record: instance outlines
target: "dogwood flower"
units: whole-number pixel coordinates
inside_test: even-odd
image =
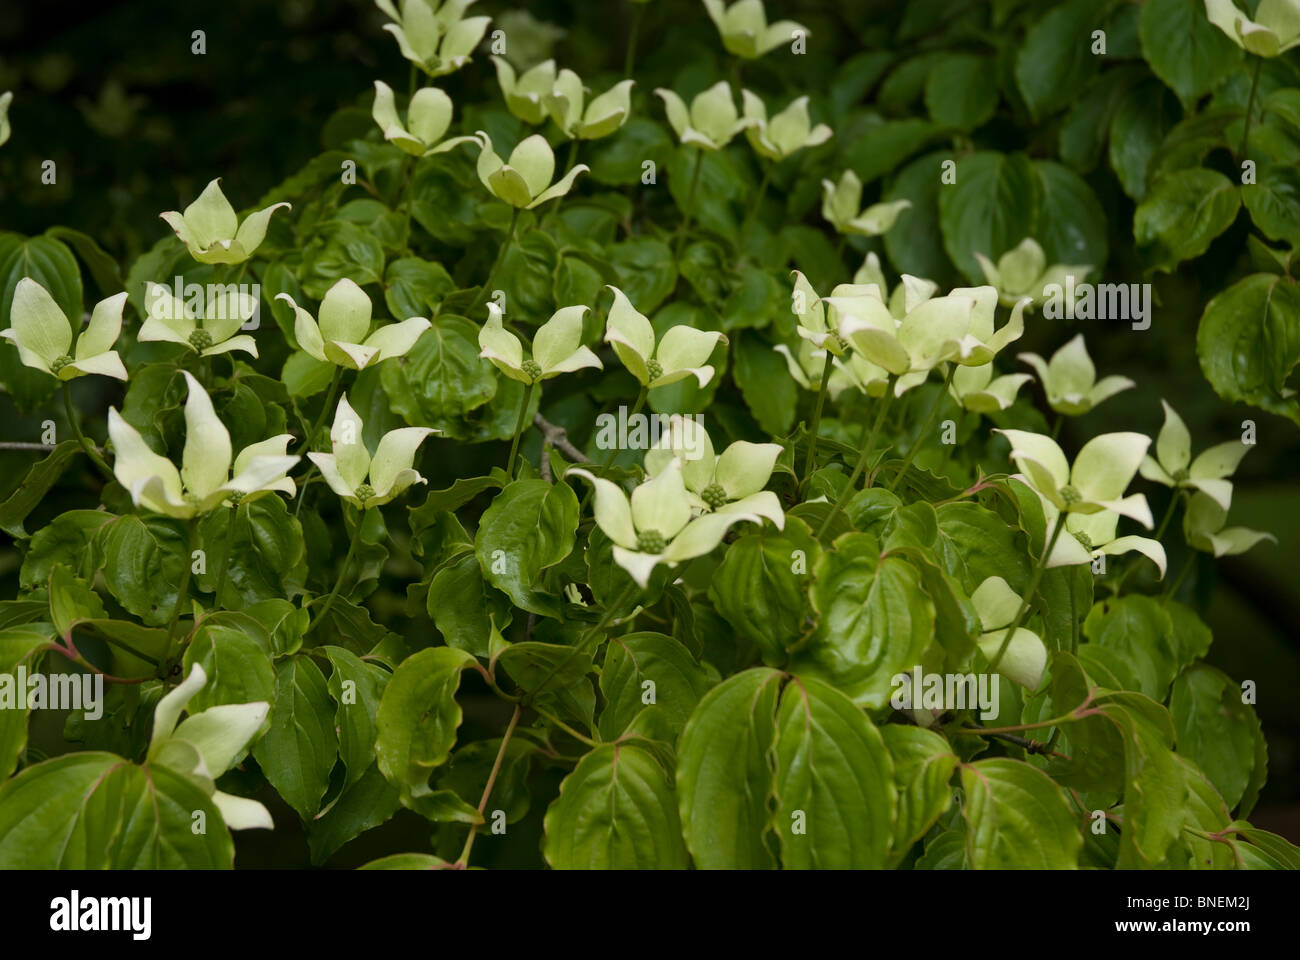
[[[846,356],[833,358],[836,373],[844,376],[848,383],[870,397],[877,398],[883,397],[887,391],[890,374],[885,369],[865,358],[860,352],[850,351]],[[837,374],[832,374],[832,384],[835,380]]]
[[[827,179],[822,180],[823,193],[822,216],[841,234],[868,236],[882,235],[893,227],[901,213],[911,207],[911,202],[907,200],[878,203],[863,209],[862,204],[863,184],[853,170],[845,170],[837,183]],[[879,282],[883,297],[886,293],[883,275],[879,270],[877,257],[873,274],[879,274]],[[861,280],[855,276],[854,282],[874,282],[871,280]],[[876,257],[873,252],[868,258]]]
[[[251,318],[256,307],[256,301],[230,286],[218,285],[211,290],[200,316],[195,302],[175,298],[167,286],[146,281],[146,318],[137,335],[139,341],[159,341],[179,343],[202,356],[211,356],[238,350],[257,356],[256,342],[250,335],[236,335],[239,329]]]
[[[828,350],[834,357],[843,357],[851,346],[841,329],[845,312],[852,309],[859,299],[871,295],[870,286],[856,283],[836,285],[828,298],[821,298],[801,271],[795,270],[791,302],[792,313],[797,317],[796,331],[800,337],[819,349]]]
[[[1145,457],[1139,469],[1144,478],[1172,488],[1194,488],[1215,500],[1224,511],[1231,507],[1232,483],[1227,478],[1233,474],[1250,447],[1238,441],[1229,441],[1207,449],[1192,460],[1190,434],[1184,422],[1168,403],[1162,400],[1165,416],[1164,422],[1156,440],[1156,458]]]
[[[13,99],[13,95],[11,91],[7,91],[0,95],[0,145],[3,145],[9,138],[11,134],[11,126],[8,116],[9,106]]]
[[[726,50],[734,55],[749,59],[758,58],[780,45],[791,42],[796,31],[808,34],[807,29],[793,21],[781,21],[768,25],[762,0],[740,0],[727,7],[722,0],[704,0],[706,11],[717,27]]]
[[[487,16],[464,18],[464,12],[477,0],[400,0],[400,10],[389,0],[375,0],[376,6],[394,21],[382,26],[395,37],[403,57],[415,64],[429,76],[436,77],[452,73],[471,60],[470,54],[481,40],[491,19]]]
[[[568,138],[583,140],[600,139],[613,133],[625,124],[630,113],[630,93],[634,80],[622,80],[584,106],[586,90],[577,74],[566,68],[560,72],[551,91],[543,96],[546,108],[552,118]]]
[[[783,160],[801,149],[818,146],[831,138],[834,132],[825,123],[812,126],[808,110],[809,96],[801,96],[795,99],[781,112],[768,119],[767,109],[762,99],[748,90],[742,90],[743,114],[751,122],[744,132],[756,152],[774,161]]]
[[[552,148],[543,136],[535,134],[522,140],[513,150],[508,162],[503,162],[494,150],[489,135],[481,130],[478,134],[481,146],[477,169],[480,180],[491,193],[516,208],[532,209],[546,202],[567,195],[577,176],[589,170],[585,164],[578,164],[555,183],[550,183],[555,171],[555,158]]]
[[[988,282],[998,290],[1003,306],[1011,306],[1028,297],[1033,305],[1042,304],[1048,297],[1047,288],[1053,285],[1065,289],[1067,276],[1073,276],[1076,282],[1083,281],[1093,268],[1089,265],[1058,265],[1047,266],[1045,254],[1040,245],[1031,238],[1026,238],[1016,247],[1002,254],[996,266],[983,254],[976,252],[975,256]]]
[[[692,519],[691,503],[684,484],[681,463],[674,456],[660,473],[637,486],[629,498],[617,484],[578,468],[570,468],[565,474],[580,476],[593,484],[595,491],[595,521],[613,543],[613,558],[641,588],[646,587],[654,568],[662,563],[670,567],[709,553],[717,547],[730,527],[740,521],[763,522],[757,514],[727,511],[710,513]]]
[[[824,349],[819,349],[809,340],[801,338],[792,350],[787,344],[777,344],[772,348],[785,359],[789,374],[803,389],[816,391],[820,389],[824,361],[833,363],[833,369],[827,384],[828,395],[834,400],[847,388],[858,385],[855,379],[839,365],[838,361]]]
[[[265,722],[271,704],[265,701],[216,705],[189,716],[177,725],[181,713],[193,697],[206,685],[208,678],[203,666],[195,662],[184,681],[160,699],[156,708],[147,761],[172,769],[198,784],[207,794],[220,812],[227,827],[233,830],[256,828],[273,829],[270,812],[258,801],[227,794],[215,789],[215,782],[237,762]]]
[[[200,195],[183,212],[167,211],[160,215],[171,227],[196,261],[207,264],[239,264],[249,259],[264,240],[271,216],[279,207],[292,208],[288,202],[277,203],[250,214],[241,223],[234,209],[220,188],[220,177],[210,182]]]
[[[117,352],[111,349],[120,334],[123,309],[127,295],[124,291],[100,301],[94,308],[89,324],[76,339],[76,347],[72,354],[73,328],[68,318],[43,286],[29,277],[23,277],[16,285],[10,313],[11,327],[0,334],[16,344],[22,364],[65,381],[84,375],[101,375],[127,380],[127,373]]]
[[[1184,534],[1188,545],[1197,550],[1210,553],[1216,557],[1241,554],[1249,550],[1260,542],[1266,540],[1277,542],[1272,534],[1241,527],[1225,528],[1228,510],[1215,497],[1198,490],[1189,500],[1183,521]]]
[[[853,280],[854,285],[873,284],[877,286],[891,313],[897,319],[901,319],[922,303],[933,297],[938,290],[938,284],[929,280],[905,274],[901,276],[900,281],[891,291],[881,268],[879,259],[875,252],[868,252],[862,265],[855,273]]]
[[[1065,415],[1082,415],[1113,395],[1136,385],[1131,379],[1119,375],[1108,376],[1098,381],[1094,365],[1086,350],[1083,335],[1079,334],[1055,352],[1047,363],[1037,354],[1027,353],[1018,354],[1018,358],[1035,369],[1042,384],[1050,407],[1058,413]]]
[[[363,510],[388,503],[414,484],[428,483],[413,467],[415,455],[424,439],[436,430],[422,427],[399,428],[388,432],[380,440],[372,457],[363,440],[363,422],[350,405],[345,394],[339,401],[330,435],[332,453],[309,452],[307,456],[317,467],[330,488],[343,499]]]
[[[467,142],[478,142],[474,136],[462,136],[443,139],[451,123],[453,108],[451,99],[440,89],[429,87],[418,90],[411,98],[407,113],[407,126],[403,125],[395,104],[395,96],[391,87],[376,79],[372,116],[383,133],[385,140],[392,142],[404,152],[417,157],[441,153]]]
[[[609,285],[615,299],[607,316],[605,341],[611,343],[619,359],[644,387],[651,388],[673,383],[694,374],[701,388],[709,383],[716,370],[706,363],[716,346],[727,341],[725,335],[716,331],[701,331],[685,325],[678,325],[669,329],[657,344],[653,328],[649,320],[635,309],[622,291]]]
[[[1136,519],[1150,529],[1153,517],[1143,494],[1123,495],[1136,473],[1151,442],[1145,435],[1131,432],[1108,433],[1097,436],[1085,443],[1071,467],[1064,453],[1054,440],[1042,434],[1010,429],[994,431],[1005,435],[1011,445],[1011,457],[1032,489],[1059,511],[1088,514],[1109,511]]]
[[[553,59],[545,60],[518,76],[510,62],[503,57],[493,55],[492,61],[496,70],[499,84],[508,109],[514,116],[527,123],[534,125],[542,123],[547,118],[547,108],[544,98],[551,93],[556,83],[556,65]]]
[[[1273,58],[1300,44],[1300,12],[1293,0],[1261,0],[1255,12],[1256,20],[1251,20],[1230,0],[1205,0],[1207,18],[1238,46],[1250,53],[1267,58]]]
[[[153,452],[138,431],[113,408],[108,411],[108,430],[115,456],[113,471],[117,479],[130,494],[134,503],[152,512],[183,519],[206,513],[225,503],[238,504],[276,491],[294,496],[296,485],[286,474],[301,458],[286,453],[291,434],[282,434],[247,446],[233,459],[229,432],[216,415],[209,397],[193,376],[182,370],[189,390],[185,408],[186,438],[179,472],[170,459]]]
[[[319,322],[297,304],[289,294],[281,293],[275,298],[285,300],[295,311],[294,335],[302,349],[317,360],[349,369],[360,370],[388,359],[405,355],[431,325],[429,319],[414,317],[397,323],[382,325],[370,332],[373,308],[369,296],[352,280],[342,277],[326,293],[320,304]]]
[[[653,478],[668,468],[671,461],[680,462],[684,481],[693,508],[699,512],[737,512],[753,514],[770,519],[779,530],[784,528],[784,513],[775,492],[764,489],[782,449],[781,444],[759,444],[743,441],[734,442],[719,456],[715,454],[710,437],[704,427],[692,417],[673,416],[657,443],[645,453],[645,470]]]
[[[1006,638],[1007,629],[1015,619],[1022,604],[1022,598],[1014,592],[1002,577],[992,576],[984,580],[971,595],[971,602],[980,620],[982,631],[976,642],[979,649],[991,661],[996,656]],[[1013,634],[1005,652],[997,665],[997,672],[1030,690],[1037,689],[1047,665],[1047,650],[1039,635],[1023,627],[1018,627]]]
[[[1089,563],[1104,555],[1118,555],[1129,552],[1141,553],[1156,564],[1161,579],[1165,576],[1167,559],[1163,545],[1156,539],[1132,535],[1117,537],[1117,528],[1120,515],[1111,509],[1094,513],[1069,513],[1061,536],[1047,562],[1048,567]],[[1059,517],[1059,510],[1049,502],[1043,502],[1044,514],[1049,530]]]
[[[1034,378],[1029,374],[1012,374],[996,376],[992,362],[978,366],[957,366],[950,385],[950,395],[966,410],[977,413],[986,414],[1008,409],[1014,402],[1021,387]]]
[[[588,367],[603,368],[600,359],[581,342],[584,315],[589,309],[585,306],[570,306],[556,311],[549,320],[540,326],[533,338],[532,357],[525,359],[522,344],[516,336],[504,328],[501,307],[490,300],[487,304],[489,318],[479,333],[480,356],[487,359],[508,377],[529,385],[569,372]]]
[[[749,119],[740,117],[734,103],[730,85],[725,81],[721,81],[694,97],[689,109],[681,97],[672,90],[658,88],[653,92],[663,100],[668,121],[682,144],[694,144],[706,150],[718,150],[724,147],[739,133],[753,122]]]

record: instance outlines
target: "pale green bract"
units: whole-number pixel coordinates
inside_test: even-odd
[[[988,414],[1008,409],[1014,403],[1020,389],[1034,378],[1027,374],[1009,374],[996,376],[992,362],[978,366],[958,366],[954,373],[950,387],[950,394],[965,409],[975,413]]]
[[[1083,334],[1078,334],[1053,354],[1048,362],[1038,355],[1030,353],[1019,354],[1018,359],[1034,367],[1043,386],[1050,407],[1059,414],[1070,416],[1082,415],[1113,395],[1136,386],[1133,380],[1116,374],[1097,380],[1095,367],[1086,349]]]
[[[207,357],[240,350],[257,357],[257,347],[253,337],[237,332],[253,317],[257,304],[252,297],[229,285],[222,284],[210,289],[201,310],[190,300],[177,299],[169,287],[151,282],[145,282],[146,318],[137,335],[139,341],[159,341],[177,343],[202,356]]]
[[[827,179],[822,180],[823,193],[822,216],[841,234],[868,236],[878,236],[890,231],[902,213],[911,207],[911,201],[905,200],[878,203],[862,208],[863,184],[854,171],[846,169],[837,183]],[[874,259],[874,272],[879,274],[879,261],[874,252],[868,256]],[[882,293],[887,293],[882,275],[879,282]],[[855,278],[855,283],[872,281]],[[864,264],[869,273],[873,270]]]
[[[718,343],[728,343],[725,335],[717,331],[704,331],[680,324],[671,328],[657,342],[651,322],[635,309],[624,293],[616,287],[609,286],[615,298],[607,316],[605,341],[610,343],[622,363],[644,387],[651,388],[666,385],[693,375],[701,387],[707,386],[716,371],[707,361]]]
[[[585,99],[587,91],[578,75],[569,69],[561,70],[551,90],[542,98],[547,111],[568,139],[595,140],[611,135],[625,124],[631,112],[630,94],[635,81],[623,80],[587,103]]]
[[[1211,447],[1192,459],[1190,434],[1184,422],[1168,403],[1162,400],[1165,417],[1163,425],[1156,439],[1156,457],[1145,456],[1140,467],[1140,473],[1145,478],[1171,488],[1193,488],[1210,497],[1225,511],[1230,508],[1232,497],[1231,477],[1250,447],[1240,441],[1230,441]]]
[[[115,408],[109,408],[108,429],[114,455],[113,473],[137,505],[152,512],[183,519],[198,516],[227,503],[243,503],[276,491],[293,497],[297,486],[286,474],[301,458],[286,454],[291,435],[282,434],[246,446],[232,461],[231,434],[215,413],[209,396],[191,374],[182,370],[189,391],[185,407],[186,439],[179,471],[171,460],[154,452],[134,426],[128,423]]]
[[[424,439],[437,430],[421,427],[404,427],[387,432],[380,439],[373,455],[367,449],[363,436],[364,425],[360,417],[350,405],[345,394],[339,401],[330,434],[332,453],[310,452],[306,455],[316,466],[331,489],[344,500],[361,509],[371,509],[389,502],[413,485],[428,483],[413,467],[415,455]]]
[[[752,147],[761,155],[773,161],[783,160],[802,149],[818,146],[828,141],[833,135],[831,128],[825,124],[812,125],[808,110],[809,96],[797,97],[782,111],[769,119],[766,107],[762,99],[748,90],[742,90],[743,115],[750,123],[744,131]]]
[[[279,202],[250,214],[242,222],[220,188],[220,177],[211,181],[198,197],[183,212],[167,211],[160,215],[171,227],[196,261],[207,264],[240,264],[249,259],[265,239],[271,215],[278,209],[292,207],[288,202]]]
[[[1003,254],[995,265],[983,254],[978,252],[974,254],[989,284],[996,288],[1003,306],[1011,306],[1026,298],[1036,307],[1052,297],[1049,287],[1060,287],[1063,294],[1069,287],[1067,280],[1072,277],[1073,284],[1081,284],[1092,271],[1092,266],[1056,264],[1049,266],[1042,248],[1033,238],[1025,238],[1019,245]]]
[[[496,71],[500,87],[508,109],[515,116],[527,123],[534,125],[544,122],[547,116],[546,97],[550,95],[556,83],[556,65],[554,59],[548,59],[517,76],[513,66],[503,57],[493,55],[491,59]]]
[[[1259,543],[1266,540],[1276,543],[1276,537],[1270,533],[1252,530],[1244,527],[1226,527],[1227,509],[1216,498],[1205,492],[1198,490],[1189,499],[1183,522],[1184,534],[1188,544],[1195,549],[1219,557],[1244,553]]]
[[[11,327],[0,334],[15,344],[23,364],[65,381],[86,375],[102,375],[126,381],[127,372],[117,352],[112,349],[120,334],[123,310],[127,297],[125,292],[108,297],[96,304],[87,327],[77,336],[75,349],[71,354],[73,339],[73,325],[45,288],[29,277],[23,277],[16,285],[10,313]]]
[[[807,29],[793,21],[780,21],[768,24],[762,0],[738,0],[728,8],[722,0],[703,0],[706,11],[717,27],[725,48],[732,54],[748,59],[758,58],[782,44],[793,42],[796,32],[808,35]]]
[[[8,114],[13,95],[10,90],[0,94],[0,145],[2,145],[10,138],[11,132],[11,126]]]
[[[494,196],[519,209],[531,209],[567,194],[579,174],[587,172],[589,168],[583,164],[578,164],[552,185],[556,164],[553,150],[542,135],[535,134],[524,139],[513,149],[508,161],[502,161],[495,151],[489,135],[479,130],[478,136],[481,148],[477,164],[477,170],[480,181]]]
[[[393,21],[382,26],[396,38],[402,55],[431,77],[441,76],[454,72],[471,60],[470,54],[482,39],[490,20],[487,16],[464,18],[464,12],[477,0],[400,0],[400,7],[393,4],[392,0],[375,0],[375,5]]]
[[[443,139],[451,123],[453,108],[450,98],[440,89],[429,87],[416,91],[409,103],[405,126],[396,108],[394,92],[386,83],[376,80],[372,116],[386,139],[410,155],[419,157],[442,153],[464,143],[478,141],[474,136],[462,136]]]
[[[479,331],[480,356],[487,359],[507,377],[530,385],[569,372],[585,368],[603,369],[601,361],[590,349],[581,344],[584,316],[589,310],[584,306],[570,306],[558,310],[537,331],[533,339],[532,357],[526,358],[520,339],[503,327],[503,314],[496,302],[488,301],[489,319]]]
[[[723,80],[695,96],[689,108],[678,94],[669,89],[658,88],[653,92],[663,100],[668,121],[682,144],[692,144],[706,150],[719,150],[726,146],[735,136],[754,122],[750,119],[740,117],[735,105],[730,85]]]
[[[344,277],[330,287],[322,300],[319,312],[319,322],[285,293],[278,294],[276,299],[285,301],[293,308],[295,315],[294,334],[301,348],[315,359],[348,369],[361,370],[391,358],[406,355],[431,324],[427,318],[415,317],[393,324],[380,325],[371,333],[372,305],[369,297],[354,281]]]
[[[1230,0],[1205,0],[1206,17],[1237,45],[1250,53],[1267,58],[1276,57],[1300,44],[1300,7],[1292,0],[1262,0],[1256,9],[1254,21],[1244,13]]]
[[[987,577],[972,593],[970,599],[980,621],[982,631],[977,641],[980,651],[991,661],[997,654],[1006,639],[1007,628],[1012,624],[1022,604],[1022,598],[1014,592],[1001,576]],[[1002,657],[998,662],[997,671],[1029,690],[1037,689],[1046,669],[1048,656],[1046,646],[1037,634],[1023,627],[1017,627]]]

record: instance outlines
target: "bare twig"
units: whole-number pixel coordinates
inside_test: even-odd
[[[50,453],[55,447],[46,444],[33,442],[0,442],[0,451],[20,451],[41,452]],[[101,455],[106,452],[103,448],[95,446],[95,451]]]
[[[586,454],[569,441],[566,429],[550,422],[539,413],[534,416],[533,423],[542,433],[545,443],[556,447],[567,457],[579,462],[588,462],[589,459]]]

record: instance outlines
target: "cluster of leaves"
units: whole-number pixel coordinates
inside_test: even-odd
[[[740,83],[767,60],[814,56],[817,33],[789,20],[770,23],[759,0],[685,6],[715,24],[730,80],[706,60],[653,93],[635,86],[636,30],[621,74],[597,78],[598,97],[550,59],[545,31],[524,19],[496,35],[468,0],[376,0],[412,76],[405,98],[377,79],[372,100],[330,121],[353,133],[238,216],[215,180],[126,273],[89,237],[64,228],[0,239],[0,380],[18,407],[41,411],[62,390],[67,432],[0,507],[0,527],[21,544],[17,597],[0,603],[0,673],[90,671],[106,679],[103,717],[69,716],[58,750],[29,741],[29,709],[0,711],[0,866],[231,866],[232,833],[300,819],[318,864],[397,816],[431,825],[373,867],[546,863],[552,867],[1297,867],[1296,848],[1247,822],[1267,773],[1267,747],[1244,686],[1203,661],[1212,635],[1178,593],[1191,564],[1166,586],[1164,537],[1181,507],[1186,545],[1216,555],[1246,551],[1268,535],[1225,526],[1245,441],[1220,442],[1193,459],[1191,434],[1171,406],[1159,435],[1102,433],[1067,457],[1056,431],[1133,382],[1097,374],[1080,336],[1046,359],[1021,355],[1042,381],[1045,411],[1020,392],[1032,376],[997,369],[998,355],[1044,317],[1047,286],[1108,263],[1106,217],[1086,180],[1109,140],[1111,169],[1138,206],[1133,238],[1155,269],[1201,255],[1244,204],[1267,239],[1300,223],[1285,204],[1287,36],[1268,44],[1267,0],[1244,27],[1213,4],[972,3],[950,18],[927,0],[908,5],[901,37],[950,19],[929,50],[861,53],[808,95],[769,100]],[[1270,252],[1271,268],[1216,297],[1202,321],[1202,363],[1219,393],[1292,416],[1288,255]],[[1022,114],[1059,137],[1065,164],[975,147],[982,130]],[[919,686],[899,702],[899,676],[983,675],[999,707],[931,702]],[[1203,165],[1237,133],[1278,167],[1246,187]],[[455,104],[438,79],[479,70],[490,50],[500,94]],[[1127,492],[1137,475],[1176,491],[1158,527],[1143,494]],[[83,266],[102,295],[83,332]],[[76,400],[102,420],[107,443],[83,434]],[[48,495],[70,491],[83,505],[47,515]],[[636,427],[644,412],[672,415],[661,435]],[[1121,522],[1157,528],[1154,537],[1119,533]],[[892,119],[922,98],[929,116]],[[1147,123],[1172,89],[1165,125]],[[953,148],[909,158],[944,138]]]

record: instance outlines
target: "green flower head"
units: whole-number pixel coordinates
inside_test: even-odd
[[[561,374],[591,367],[602,369],[600,359],[581,342],[584,315],[588,312],[587,306],[570,306],[558,310],[537,331],[533,339],[532,357],[526,358],[520,339],[504,328],[502,311],[496,303],[488,301],[489,318],[479,333],[480,356],[486,358],[506,376],[526,384],[534,384]]]
[[[446,93],[436,88],[429,87],[418,90],[411,98],[404,126],[395,105],[395,97],[391,88],[381,81],[376,80],[372,116],[383,133],[385,139],[393,143],[406,153],[416,157],[442,153],[466,142],[478,142],[474,136],[463,136],[443,139],[451,124],[453,105]]]
[[[723,80],[694,97],[689,109],[681,97],[671,90],[659,88],[654,91],[663,101],[669,122],[682,144],[693,144],[703,149],[718,150],[724,147],[739,133],[754,122],[748,118],[741,118],[734,103],[730,85]]]
[[[316,359],[349,369],[360,370],[388,359],[405,355],[431,325],[428,319],[417,317],[407,319],[399,323],[381,325],[371,332],[372,304],[368,295],[352,280],[342,277],[327,291],[320,305],[319,322],[297,304],[289,294],[281,293],[275,298],[285,300],[295,311],[295,337],[302,349]]]
[[[760,154],[774,161],[783,160],[799,150],[823,144],[832,137],[832,129],[824,123],[812,126],[808,110],[809,96],[796,97],[783,111],[768,119],[766,106],[760,98],[748,90],[742,90],[744,117],[750,121],[745,133],[753,148]]]
[[[846,170],[837,183],[829,180],[822,180],[823,193],[822,216],[841,234],[868,236],[879,236],[891,229],[903,211],[911,207],[911,201],[903,200],[875,204],[862,209],[863,184],[854,171]],[[859,280],[855,275],[855,282],[873,282],[875,274],[880,274],[877,257],[874,272],[864,264],[873,280]],[[882,295],[887,293],[882,273],[879,279]]]
[[[139,432],[113,408],[109,409],[108,430],[115,456],[113,470],[117,479],[130,494],[135,504],[152,512],[183,519],[201,515],[234,500],[245,502],[276,491],[292,496],[297,488],[287,473],[301,458],[287,454],[287,444],[293,437],[286,433],[249,445],[233,458],[229,432],[215,413],[210,398],[193,376],[182,370],[189,389],[185,409],[186,438],[179,472],[173,462],[150,449]]]
[[[508,161],[504,161],[496,154],[488,133],[480,131],[478,135],[481,148],[476,169],[480,180],[494,196],[517,208],[530,209],[567,194],[579,174],[587,172],[589,168],[583,164],[578,164],[558,181],[551,183],[555,170],[554,152],[545,138],[538,134],[525,138],[513,150]]]
[[[1050,407],[1057,413],[1072,416],[1082,415],[1113,395],[1136,386],[1135,382],[1123,376],[1109,376],[1097,381],[1095,367],[1087,351],[1083,336],[1079,334],[1054,353],[1050,360],[1045,362],[1039,355],[1028,353],[1019,354],[1017,358],[1034,368],[1044,389]]]
[[[76,339],[76,346],[72,353],[73,325],[45,288],[29,277],[23,277],[16,286],[11,308],[11,328],[0,332],[2,336],[16,344],[23,365],[45,372],[63,381],[86,375],[103,375],[126,381],[127,373],[117,352],[112,349],[120,333],[123,310],[127,295],[123,292],[102,300],[95,306],[89,324]]]
[[[976,252],[975,256],[989,284],[998,290],[1003,306],[1012,306],[1027,297],[1033,306],[1043,304],[1051,295],[1046,291],[1054,286],[1064,290],[1067,284],[1067,277],[1072,276],[1077,281],[1083,281],[1092,270],[1091,266],[1058,264],[1048,267],[1045,254],[1040,245],[1031,238],[1026,238],[1016,247],[1003,254],[996,266],[982,254]]]
[[[1189,546],[1199,551],[1210,553],[1216,557],[1240,554],[1246,552],[1262,541],[1267,540],[1276,543],[1276,538],[1272,534],[1241,527],[1226,527],[1227,508],[1214,497],[1202,491],[1196,491],[1189,499],[1183,521],[1184,535]]]
[[[244,294],[232,285],[217,285],[210,287],[201,312],[196,302],[176,298],[167,286],[146,281],[146,319],[137,335],[139,342],[158,341],[177,343],[202,356],[211,356],[234,351],[243,351],[257,357],[257,350],[254,338],[246,334],[237,335],[239,330],[253,315],[257,306],[256,300]]]
[[[549,93],[544,96],[544,103],[553,120],[570,139],[591,140],[603,138],[615,132],[626,123],[631,110],[630,95],[634,80],[622,80],[602,94],[585,103],[586,90],[577,74],[566,69],[561,71]]]
[[[369,509],[388,503],[414,484],[428,483],[413,467],[415,455],[424,439],[436,430],[420,427],[407,427],[389,431],[380,440],[372,457],[363,440],[364,424],[344,395],[339,402],[330,435],[332,453],[309,452],[307,456],[317,467],[330,488],[342,498],[360,509]]]
[[[1230,0],[1205,0],[1207,18],[1238,46],[1250,53],[1267,58],[1276,57],[1300,44],[1300,5],[1293,0],[1260,0],[1253,20],[1248,17]]]
[[[792,42],[796,30],[808,35],[807,29],[793,21],[779,21],[769,25],[762,0],[739,0],[728,8],[722,0],[704,0],[706,11],[717,27],[726,50],[734,55],[748,59],[758,58],[780,45]]]
[[[1072,466],[1056,442],[1047,436],[1022,430],[996,430],[1011,442],[1011,457],[1026,479],[1027,484],[1059,511],[1089,514],[1109,511],[1136,519],[1149,529],[1152,525],[1151,513],[1145,497],[1140,494],[1125,496],[1124,492],[1135,475],[1151,442],[1147,436],[1131,432],[1109,433],[1092,438],[1081,449]]]
[[[610,285],[614,300],[607,316],[605,340],[610,343],[621,361],[643,386],[651,388],[673,383],[693,375],[701,387],[707,386],[716,371],[707,361],[718,344],[727,342],[725,335],[717,331],[701,331],[685,325],[678,325],[669,329],[657,343],[653,327],[648,319],[634,308],[623,292]]]
[[[1162,400],[1165,416],[1164,423],[1156,439],[1156,457],[1146,456],[1140,467],[1140,473],[1145,478],[1171,488],[1192,488],[1213,499],[1225,512],[1230,508],[1233,487],[1229,479],[1251,447],[1239,441],[1228,441],[1205,450],[1193,460],[1191,456],[1191,437],[1184,422],[1167,402]]]
[[[547,116],[546,97],[550,95],[556,83],[556,65],[553,59],[545,60],[518,76],[509,61],[499,55],[491,58],[495,67],[500,87],[510,113],[526,123],[536,125],[544,122]]]
[[[464,12],[477,0],[400,0],[400,7],[394,5],[392,0],[375,0],[376,6],[393,21],[382,27],[395,37],[402,55],[432,78],[455,72],[470,60],[470,54],[482,39],[490,20],[487,16],[464,18]]]
[[[992,362],[978,366],[957,366],[950,387],[951,396],[965,409],[974,413],[989,414],[1008,409],[1014,402],[1019,391],[1024,384],[1033,380],[1033,376],[1026,374],[1012,374],[996,376]]]
[[[290,208],[289,202],[277,203],[248,215],[241,223],[234,209],[220,188],[220,177],[211,181],[197,199],[182,212],[168,211],[159,215],[168,223],[196,261],[207,264],[239,264],[249,259],[264,240],[271,216],[279,207]]]

